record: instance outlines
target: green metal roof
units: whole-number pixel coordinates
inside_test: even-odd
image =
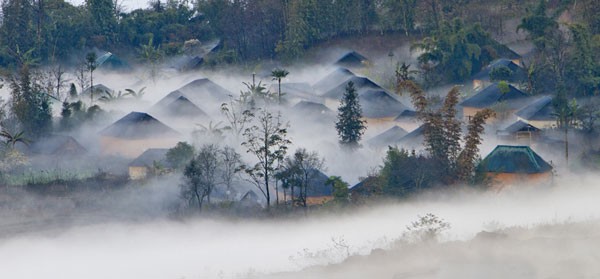
[[[549,172],[553,167],[543,159],[528,146],[517,146],[499,145],[480,163],[485,172],[506,173],[525,173],[529,174]]]

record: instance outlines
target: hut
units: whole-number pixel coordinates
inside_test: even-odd
[[[341,99],[346,91],[346,88],[349,82],[353,82],[355,88],[358,95],[360,95],[366,91],[369,90],[385,91],[382,87],[377,84],[369,79],[364,77],[353,76],[321,95],[325,100],[325,104],[329,107],[336,108],[339,104]]]
[[[507,186],[517,183],[537,184],[551,181],[553,167],[548,163],[528,146],[520,146],[498,145],[493,151],[482,160],[479,167],[491,181],[494,188],[501,189]]]
[[[326,183],[329,177],[319,170],[315,169],[307,170],[308,176],[308,185],[306,189],[306,203],[308,206],[315,205],[320,205],[325,203],[333,199],[333,187]],[[294,187],[294,199],[298,202],[302,202],[298,200],[300,196],[300,191],[305,190],[298,187]],[[282,191],[280,191],[280,200],[286,200],[286,193],[291,195],[291,189],[285,189]]]
[[[292,107],[292,110],[302,117],[306,117],[314,119],[334,119],[336,116],[335,112],[330,109],[326,106],[320,103],[313,102],[307,101],[301,101]]]
[[[106,155],[117,155],[132,158],[136,157],[143,153],[146,149],[153,148],[168,148],[175,145],[179,141],[180,134],[147,113],[137,112],[131,112],[106,128],[100,132],[100,141],[102,153]]]
[[[54,134],[54,135],[45,136],[44,138],[35,142],[29,146],[29,151],[34,154],[43,155],[47,155],[63,157],[81,156],[87,153],[87,151],[77,140],[70,136],[66,135],[58,135]]]
[[[403,111],[394,118],[394,122],[398,125],[407,130],[414,130],[414,129],[419,127],[422,123],[422,121],[420,120],[416,111],[410,109],[406,109]]]
[[[371,89],[367,89],[359,94],[359,101],[361,105],[363,116],[369,125],[376,125],[393,121],[399,114],[408,109],[408,107],[403,104],[398,100],[386,91],[381,89],[375,90]]]
[[[367,141],[367,144],[374,147],[383,147],[396,144],[401,141],[402,138],[406,136],[408,132],[402,128],[398,126],[393,126],[393,127],[374,137]]]
[[[378,177],[374,176],[370,176],[363,179],[355,185],[349,188],[350,199],[351,199],[353,203],[359,203],[364,201],[364,200],[374,196],[381,195],[382,191],[381,184]]]
[[[227,101],[234,94],[210,80],[206,78],[200,78],[202,79],[197,79],[170,93],[154,105],[157,107],[165,107],[180,97],[185,96],[190,101],[198,106],[201,106],[205,104],[213,104],[215,103],[220,104]]]
[[[473,88],[476,89],[484,88],[487,84],[488,86],[492,80],[489,73],[503,69],[507,71],[505,76],[503,80],[512,83],[519,83],[525,81],[527,78],[527,74],[525,70],[519,65],[512,60],[504,58],[502,58],[494,61],[484,68],[478,73],[472,76]]]
[[[399,140],[398,145],[400,147],[406,149],[419,149],[423,148],[425,125],[422,125],[410,132]]]
[[[352,72],[345,68],[338,68],[327,75],[317,82],[312,86],[319,94],[323,94],[342,84],[346,83],[351,78],[357,76]]]
[[[138,180],[143,179],[147,177],[152,174],[166,170],[170,169],[172,167],[167,160],[166,155],[169,149],[163,148],[150,148],[145,151],[131,162],[128,167],[128,174],[130,180]]]
[[[152,112],[162,116],[173,118],[182,119],[210,119],[207,113],[191,101],[186,97],[182,95],[177,98],[171,102],[166,104],[164,102],[160,102],[156,104],[151,109]]]
[[[303,101],[321,102],[321,98],[315,95],[315,89],[308,83],[281,83],[282,103],[293,104]],[[279,90],[279,83],[273,83],[267,90],[273,94],[278,94]]]
[[[548,96],[543,96],[526,106],[521,109],[515,113],[519,120],[526,122],[537,128],[542,129],[546,129],[556,127],[556,118],[554,115],[555,111],[552,102],[552,98]]]
[[[369,62],[369,61],[366,57],[355,51],[350,51],[341,56],[335,63],[335,65],[350,68],[362,68],[366,66]]]
[[[129,64],[114,54],[110,52],[106,52],[98,56],[95,62],[96,66],[97,69],[112,70],[131,70],[131,68]]]
[[[524,92],[507,83],[507,89],[500,88],[499,83],[493,83],[479,92],[463,101],[460,105],[463,110],[463,117],[470,119],[478,112],[486,108],[493,109],[499,114],[505,114],[510,115],[522,107],[526,103],[530,96]]]
[[[497,131],[497,135],[499,139],[515,141],[525,141],[528,145],[531,144],[531,141],[538,138],[541,134],[541,130],[527,123],[520,120],[518,120],[502,130]]]
[[[94,85],[93,86],[93,94],[91,97],[92,88],[91,86],[82,91],[79,97],[80,100],[85,101],[91,100],[93,97],[93,100],[97,100],[108,92],[110,93],[115,91],[114,90],[108,87],[103,84],[96,84]]]

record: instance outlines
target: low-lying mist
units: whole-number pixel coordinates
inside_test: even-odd
[[[0,242],[0,269],[7,278],[231,278],[262,277],[272,273],[297,271],[312,265],[323,265],[340,262],[350,254],[369,254],[373,249],[394,247],[394,243],[419,216],[432,213],[450,223],[451,228],[441,236],[442,243],[418,248],[396,248],[394,254],[407,249],[416,253],[397,257],[411,258],[410,263],[419,263],[413,273],[401,274],[393,278],[481,278],[481,274],[491,274],[499,278],[497,274],[522,274],[511,278],[540,278],[538,271],[545,264],[568,263],[587,279],[591,271],[589,247],[599,243],[587,226],[577,225],[576,222],[588,222],[596,227],[600,213],[597,198],[600,194],[597,175],[579,176],[575,177],[560,177],[555,179],[555,186],[544,188],[515,187],[499,193],[465,189],[425,195],[413,200],[400,202],[388,202],[358,209],[348,208],[344,212],[310,213],[310,218],[296,217],[289,219],[229,219],[216,217],[176,221],[161,214],[137,220],[104,218],[100,221],[68,225],[60,230],[45,230],[43,224],[33,227],[27,232],[5,236]],[[131,203],[106,200],[89,211],[104,212],[117,217],[121,212],[146,212],[147,208],[140,210],[147,198],[146,207],[156,206],[173,197],[175,183],[159,183],[155,191],[142,191],[135,199],[130,195],[120,195],[130,198]],[[522,234],[522,238],[483,246],[451,242],[471,239],[481,231],[501,231],[508,228],[532,229],[531,234]],[[561,226],[553,230],[550,239],[532,240],[531,251],[526,251],[518,245],[525,238],[543,237],[548,224]],[[560,253],[560,245],[564,239],[569,239],[564,248],[569,254],[546,257],[535,265],[527,265],[545,252],[546,242],[551,244],[550,253]],[[497,273],[501,262],[526,273]],[[478,272],[468,274],[459,272],[462,265]],[[507,247],[514,247],[522,252],[516,259]],[[420,268],[430,262],[431,253],[436,256],[430,269]],[[331,277],[311,270],[310,277]],[[573,238],[585,237],[591,233],[590,238],[574,243]],[[486,255],[492,257],[487,261],[477,258]],[[451,258],[455,252],[462,256],[458,259]]]

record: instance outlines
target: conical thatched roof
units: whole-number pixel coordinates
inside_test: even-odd
[[[179,133],[148,114],[140,112],[132,112],[117,121],[100,132],[102,136],[126,139],[136,139],[159,138],[170,138],[179,136]]]
[[[348,67],[352,67],[356,68],[360,67],[364,67],[366,62],[368,62],[368,59],[364,56],[355,51],[349,51],[351,52],[346,53],[335,62],[336,66],[337,65]]]
[[[488,108],[497,104],[501,102],[507,102],[513,108],[521,104],[521,101],[525,101],[530,96],[511,85],[508,85],[508,92],[502,92],[497,83],[493,83],[481,91],[472,96],[461,103],[460,105],[464,107],[481,108]]]

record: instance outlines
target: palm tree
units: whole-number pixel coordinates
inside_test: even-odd
[[[0,137],[4,138],[4,143],[8,148],[9,146],[13,149],[18,142],[20,142],[26,145],[30,144],[29,143],[29,140],[24,137],[24,131],[21,131],[16,133],[12,133],[6,129],[3,128],[0,132]]]
[[[278,82],[278,101],[280,105],[281,103],[281,80],[286,77],[289,73],[287,70],[277,68],[279,69],[274,69],[271,74],[273,78],[272,80],[277,80]]]
[[[104,95],[98,99],[99,101],[107,103],[119,100],[128,95],[127,93],[123,95],[121,91],[118,91],[118,93],[107,91],[103,91]]]
[[[140,88],[137,92],[131,89],[125,89],[126,93],[122,96],[126,96],[128,95],[134,97],[134,98],[139,100],[140,99],[144,96],[146,92],[144,91],[146,87]]]

